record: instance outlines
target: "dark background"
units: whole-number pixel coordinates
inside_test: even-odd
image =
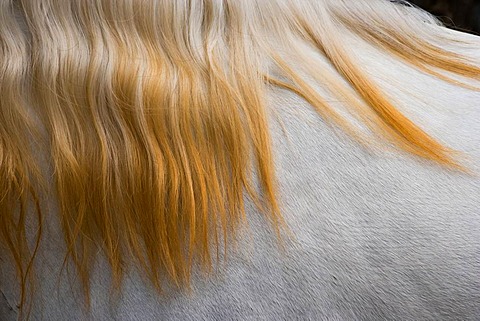
[[[454,29],[470,32],[474,34],[480,35],[480,0],[410,0],[408,1],[430,12],[439,18],[448,26]]]

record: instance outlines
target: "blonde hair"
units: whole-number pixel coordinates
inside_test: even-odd
[[[480,68],[477,63],[443,48],[442,44],[457,41],[440,27],[436,19],[406,4],[395,4],[382,0],[100,0],[90,1],[70,0],[1,0],[0,9],[0,240],[11,253],[20,277],[23,306],[42,225],[41,196],[50,180],[42,171],[36,149],[43,148],[49,151],[61,222],[67,248],[65,259],[74,263],[88,301],[90,273],[97,248],[101,248],[112,269],[114,284],[118,287],[125,272],[125,261],[130,261],[142,268],[157,289],[161,289],[163,278],[180,287],[188,287],[194,262],[198,261],[205,271],[210,271],[221,247],[226,251],[240,226],[246,222],[245,193],[269,220],[280,239],[288,229],[282,217],[278,200],[268,123],[269,113],[266,96],[272,86],[287,89],[303,97],[329,123],[344,130],[364,146],[373,146],[372,136],[360,130],[323,96],[317,85],[345,100],[350,113],[368,128],[370,133],[408,152],[447,167],[465,171],[459,154],[437,141],[400,112],[372,77],[358,65],[348,39],[337,38],[339,30],[427,73],[463,87],[479,90],[466,82],[466,78],[479,80]],[[27,242],[26,227],[28,208],[34,206],[39,228],[33,248]]]

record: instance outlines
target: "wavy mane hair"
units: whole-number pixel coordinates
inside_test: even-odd
[[[142,268],[154,286],[161,291],[164,279],[180,288],[188,288],[192,269],[196,261],[207,273],[218,259],[219,249],[227,250],[240,226],[246,223],[245,200],[250,199],[270,222],[280,240],[289,228],[282,218],[277,191],[268,122],[270,112],[266,97],[272,87],[280,87],[301,96],[333,127],[342,129],[366,147],[385,140],[398,148],[448,168],[467,171],[461,162],[462,155],[442,144],[402,114],[372,76],[357,63],[350,40],[337,37],[340,31],[426,73],[463,87],[480,90],[466,83],[468,79],[480,80],[480,64],[443,48],[445,43],[459,42],[443,29],[435,18],[405,3],[394,3],[384,0],[66,0],[0,0],[0,241],[17,267],[24,307],[31,284],[35,255],[39,246],[44,215],[42,201],[48,187],[52,185],[66,245],[65,262],[74,263],[88,302],[90,275],[95,257],[100,250],[111,266],[115,288],[120,286],[128,262]],[[368,133],[359,129],[327,100],[318,86],[345,101],[349,113],[368,128]],[[28,241],[27,223],[33,213],[36,226],[33,243]],[[45,173],[43,161],[48,163],[53,176]],[[46,161],[37,154],[41,149],[47,151]]]

